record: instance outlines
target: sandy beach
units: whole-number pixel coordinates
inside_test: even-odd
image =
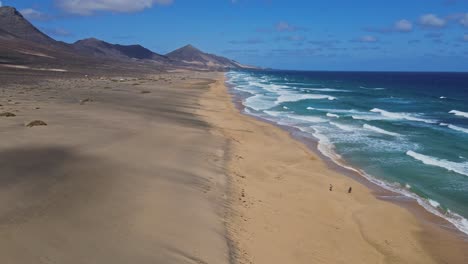
[[[393,203],[377,199],[368,187],[332,169],[314,152],[280,128],[242,114],[236,108],[224,82],[224,73],[175,71],[146,76],[43,78],[25,83],[10,81],[1,88],[0,113],[9,112],[16,116],[0,118],[0,259],[2,263],[286,263],[468,263],[468,244],[462,236],[418,217],[406,208]],[[24,126],[35,119],[45,122],[46,126]]]
[[[227,168],[230,181],[231,200],[231,208],[228,220],[229,233],[238,250],[236,253],[240,263],[468,263],[468,244],[465,237],[442,228],[431,221],[418,218],[406,208],[376,198],[370,189],[352,178],[343,175],[332,169],[305,145],[294,139],[285,131],[275,126],[241,114],[234,105],[221,76],[217,83],[213,84],[208,95],[203,97],[202,105],[209,109],[204,115],[209,122],[214,124],[215,135],[219,134],[230,140],[230,161]],[[352,186],[352,194],[348,193],[348,188]],[[333,191],[328,190],[331,183]],[[432,218],[427,213],[424,217]]]
[[[208,87],[209,80],[202,79],[195,74],[167,74],[143,78],[116,77],[112,78],[73,78],[32,81],[21,85],[12,81],[2,87],[0,112],[12,112],[16,117],[0,117],[0,254],[1,263],[194,263],[229,263],[229,254],[224,225],[224,212],[226,180],[223,171],[226,140],[208,132],[209,125],[193,114],[198,106],[198,98]],[[25,127],[32,120],[43,120],[48,126]]]

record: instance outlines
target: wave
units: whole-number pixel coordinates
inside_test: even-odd
[[[371,88],[360,86],[359,88],[363,89],[372,90],[385,90],[386,88],[381,87]]]
[[[444,123],[440,123],[440,126],[445,126],[453,130],[460,132],[467,133],[468,135],[468,129],[466,128],[459,127],[454,125]]]
[[[466,112],[459,111],[457,110],[451,110],[449,113],[453,114],[457,116],[460,116],[468,118],[468,113]]]
[[[318,108],[314,110],[317,110],[326,112],[337,113],[347,114],[351,113],[360,114],[366,114],[363,112],[361,112],[357,110],[351,109],[332,109]]]
[[[356,130],[356,128],[352,126],[345,125],[333,122],[330,122],[330,124],[338,128],[347,132],[352,132]]]
[[[318,141],[318,149],[322,154],[330,159],[339,166],[357,173],[373,183],[386,189],[391,191],[413,199],[426,210],[431,213],[446,220],[454,225],[457,229],[466,234],[468,234],[468,220],[461,216],[448,210],[446,212],[442,212],[439,203],[433,200],[423,198],[407,189],[412,188],[408,185],[402,186],[399,184],[395,184],[389,183],[374,177],[359,169],[354,168],[347,165],[343,162],[341,156],[335,153],[334,146],[327,137],[322,134],[319,130],[312,128],[316,131],[312,134]]]
[[[468,135],[468,129],[452,125],[448,125],[448,126],[450,129],[465,133],[467,133]]]
[[[317,100],[321,99],[336,100],[336,98],[332,96],[326,95],[318,95],[304,94],[286,93],[282,93],[277,99],[275,103],[279,104],[287,102],[296,102],[298,101],[312,99]]]
[[[327,122],[327,120],[319,117],[310,116],[306,116],[291,114],[286,114],[285,117],[297,120],[309,122],[316,123],[322,123]]]
[[[326,88],[304,88],[304,90],[309,91],[314,91],[331,92],[352,92],[349,90],[340,89]]]
[[[282,121],[288,121],[285,119],[293,119],[293,120],[305,122],[310,123],[322,123],[327,122],[327,120],[319,117],[312,116],[298,115],[294,114],[291,112],[271,111],[265,110],[264,113],[270,116],[276,117],[279,118],[277,117],[281,118],[274,121],[279,121],[285,123]]]
[[[373,108],[375,109],[371,109],[370,112],[378,113],[385,117],[392,119],[401,120],[406,120],[411,121],[422,122],[431,124],[436,123],[436,121],[425,119],[419,118],[407,113],[400,113],[390,112],[377,108]]]
[[[252,95],[255,95],[255,92],[249,89],[249,88],[242,85],[238,85],[233,89],[240,91],[248,93]]]
[[[305,109],[310,110],[314,110],[316,109],[312,107],[308,107]]]
[[[445,219],[454,225],[458,229],[468,235],[468,220],[457,214],[448,210],[444,212],[440,205],[435,201],[421,197],[410,191],[411,187],[409,185],[406,187],[397,183],[391,183],[377,178],[360,169],[349,166],[342,160],[340,155],[335,152],[334,146],[326,135],[325,131],[314,130],[315,127],[320,128],[322,124],[318,124],[314,125],[314,128],[305,127],[300,127],[295,123],[286,122],[286,125],[298,128],[305,132],[314,136],[318,142],[317,146],[320,153],[329,158],[338,165],[344,168],[359,174],[371,182],[388,190],[398,193],[415,200],[424,208],[435,215]],[[287,115],[291,115],[291,112],[268,112],[279,117],[275,117],[271,115],[263,115],[257,112],[251,112],[252,115],[281,124],[284,119],[283,117]],[[328,123],[339,128],[342,130],[352,132],[362,127],[355,127],[332,122]],[[381,120],[395,119],[367,112],[367,116],[372,116]],[[356,113],[355,117],[362,117],[360,113]],[[244,112],[249,113],[248,109],[246,107]],[[314,110],[311,106],[308,110]],[[331,111],[324,111],[331,113],[336,113]],[[303,119],[304,115],[298,118]],[[269,99],[274,101],[274,97]],[[328,122],[326,119],[322,121]]]
[[[381,117],[383,116],[369,115],[351,115],[352,119],[359,120],[371,121],[384,120],[392,120],[391,118]]]
[[[418,160],[427,165],[435,166],[440,167],[453,172],[467,176],[468,176],[468,162],[459,163],[442,159],[439,159],[434,157],[428,156],[412,151],[407,151],[407,155],[412,157],[417,160]]]
[[[244,103],[246,106],[258,111],[266,109],[269,109],[275,106],[275,105],[274,101],[270,100],[269,101],[269,97],[259,94],[257,94],[244,100]]]
[[[284,114],[284,112],[276,111],[262,111],[268,115],[276,117],[278,117]]]
[[[390,132],[380,128],[366,124],[365,125],[364,123],[363,128],[379,133],[391,136],[400,136],[400,134],[392,132]]]
[[[327,113],[326,116],[329,117],[335,118],[339,118],[339,115],[334,114],[330,113]]]

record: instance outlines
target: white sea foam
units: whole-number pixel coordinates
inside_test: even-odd
[[[330,113],[327,113],[326,116],[329,117],[335,118],[339,118],[339,115],[334,114]]]
[[[292,119],[297,120],[314,123],[321,123],[326,122],[328,121],[324,119],[319,117],[311,116],[307,116],[291,114],[287,114],[284,116]]]
[[[266,96],[259,94],[257,94],[253,96],[246,99],[245,98],[244,104],[249,107],[253,109],[258,111],[271,108],[275,106],[275,104],[273,100]]]
[[[247,87],[240,85],[239,85],[235,87],[235,91],[236,90],[249,93],[253,95],[255,95],[255,92],[250,89]]]
[[[315,110],[315,108],[311,107],[307,107],[307,110]]]
[[[428,203],[435,208],[439,208],[440,207],[440,203],[434,200],[430,199],[428,199]]]
[[[457,110],[451,110],[449,113],[453,114],[457,116],[460,116],[468,118],[468,113],[466,112],[459,111]]]
[[[468,162],[464,162],[460,163],[437,158],[429,156],[414,152],[415,151],[407,151],[407,155],[412,157],[417,160],[418,160],[427,165],[435,166],[440,167],[453,172],[467,176],[468,176]]]
[[[330,122],[330,124],[338,128],[347,132],[351,132],[356,130],[356,128],[352,126],[346,125],[341,124],[333,122]]]
[[[306,132],[310,133],[316,138],[318,142],[317,147],[320,152],[325,156],[329,158],[334,161],[337,161],[341,160],[341,156],[334,151],[335,146],[331,142],[328,137],[323,134],[317,127],[309,127],[310,131],[306,129],[300,129]]]
[[[392,132],[390,132],[380,128],[366,124],[365,125],[364,123],[363,128],[379,133],[392,136],[400,136],[400,134]]]
[[[448,125],[448,126],[450,129],[465,133],[468,133],[468,129],[460,127],[453,125]]]
[[[323,99],[334,100],[337,98],[327,95],[311,94],[307,94],[287,93],[282,93],[277,99],[275,103],[280,104],[286,102],[296,102],[298,101],[312,99],[316,100]]]
[[[394,120],[392,119],[387,117],[381,116],[372,115],[366,114],[368,115],[362,114],[364,115],[351,115],[352,119],[359,120],[373,121],[378,120]]]
[[[313,91],[330,92],[351,92],[348,90],[342,89],[326,88],[306,88],[306,90]]]
[[[284,114],[284,112],[276,111],[262,111],[268,115],[276,117],[278,117]]]
[[[441,99],[446,99],[448,97],[442,96],[438,97]]]
[[[283,106],[283,109],[288,110],[289,108],[285,106]]]
[[[327,108],[329,109],[321,108],[317,108],[316,110],[322,111],[325,112],[337,113],[346,114],[353,114],[351,113],[358,114],[366,114],[368,113],[357,111],[359,110],[349,109],[333,109]]]
[[[414,116],[414,115],[406,113],[398,113],[386,111],[378,108],[375,108],[370,110],[371,112],[378,113],[385,117],[392,119],[399,120],[404,120],[420,122],[431,123],[436,123],[435,121],[426,119],[419,118]]]
[[[468,129],[466,128],[464,128],[453,125],[445,123],[440,123],[440,126],[445,126],[453,130],[460,132],[467,133],[468,135]]]

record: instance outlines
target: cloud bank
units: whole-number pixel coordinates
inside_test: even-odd
[[[30,8],[26,8],[28,9],[24,9],[20,10],[20,13],[26,18],[30,20],[42,20],[42,21],[50,19],[51,18],[47,15],[37,10]]]
[[[125,13],[137,12],[145,9],[150,8],[154,5],[167,5],[171,4],[174,0],[55,0],[56,4],[62,9],[67,12],[72,14],[83,15],[91,15],[96,12],[103,11],[107,11]]]
[[[421,16],[419,20],[420,25],[425,27],[432,28],[441,28],[445,26],[447,22],[446,21],[446,20],[439,17],[433,14],[427,14],[422,16]]]

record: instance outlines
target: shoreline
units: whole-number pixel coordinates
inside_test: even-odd
[[[423,204],[422,198],[408,191],[407,194],[398,191],[389,184],[370,175],[368,175],[360,169],[347,164],[344,160],[335,160],[323,153],[319,149],[319,142],[317,138],[313,137],[297,128],[279,124],[273,121],[256,116],[245,111],[245,107],[242,102],[242,97],[233,92],[233,87],[225,81],[227,92],[232,98],[233,103],[240,114],[253,118],[262,122],[265,122],[288,132],[291,137],[307,146],[313,153],[321,158],[326,164],[328,168],[353,179],[369,188],[377,199],[390,202],[406,208],[415,215],[422,218],[421,221],[427,222],[431,225],[434,225],[451,233],[468,243],[468,234],[459,229],[456,225],[443,216],[443,213],[427,204]],[[382,184],[375,183],[376,181],[384,183]],[[387,188],[381,185],[387,185]]]
[[[433,221],[425,221],[416,217],[417,213],[411,208],[403,206],[405,201],[401,202],[379,198],[376,194],[376,190],[368,187],[372,184],[362,177],[343,177],[343,171],[334,171],[330,163],[337,165],[330,160],[324,159],[325,157],[312,148],[310,142],[301,141],[293,131],[283,131],[283,128],[252,116],[243,114],[241,109],[236,108],[237,105],[234,97],[228,89],[223,76],[211,90],[211,97],[215,92],[218,97],[222,96],[224,108],[224,114],[228,116],[231,121],[235,118],[242,123],[261,127],[262,131],[253,130],[248,133],[265,133],[265,126],[276,135],[279,134],[289,137],[289,141],[296,141],[295,146],[300,148],[295,150],[307,151],[307,155],[311,155],[311,159],[320,170],[325,170],[327,174],[344,178],[340,180],[352,185],[359,185],[353,188],[353,193],[360,192],[366,192],[365,198],[360,196],[360,207],[370,207],[371,203],[374,208],[366,210],[373,211],[378,211],[381,206],[390,210],[379,211],[389,218],[395,218],[395,214],[404,219],[400,221],[392,221],[392,225],[398,226],[398,233],[407,239],[397,241],[402,245],[409,244],[403,247],[414,248],[413,252],[408,252],[396,254],[397,250],[390,245],[390,240],[376,241],[380,231],[376,226],[382,225],[381,228],[389,228],[388,224],[379,224],[377,219],[372,220],[366,219],[367,220],[360,219],[356,222],[365,222],[370,225],[374,225],[375,230],[367,232],[362,230],[371,229],[360,223],[354,223],[353,227],[359,226],[361,234],[368,236],[365,240],[367,245],[361,248],[377,250],[379,254],[372,256],[376,259],[384,260],[389,258],[410,261],[412,263],[439,263],[443,261],[447,261],[447,263],[464,263],[468,258],[465,252],[468,247],[465,241],[447,228],[438,227],[437,230],[431,230],[430,225],[434,225]],[[260,183],[263,181],[256,179],[249,183],[247,175],[242,175],[238,172],[243,169],[241,164],[243,159],[241,154],[244,147],[237,147],[239,139],[245,137],[245,135],[235,135],[236,133],[232,128],[226,131],[226,123],[221,120],[210,117],[211,121],[215,124],[216,130],[221,130],[225,137],[230,138],[233,145],[230,164],[228,170],[231,177],[233,194],[231,210],[233,210],[231,222],[228,227],[235,244],[239,248],[242,259],[248,262],[253,259],[266,258],[265,253],[258,250],[251,250],[253,240],[259,239],[257,233],[257,239],[244,233],[257,232],[248,222],[262,220],[252,216],[263,210],[256,208],[251,210],[250,208],[256,207],[255,202],[246,202],[246,197],[253,195],[246,190],[251,185]],[[442,244],[430,240],[435,236],[443,240]],[[423,209],[421,205],[417,205],[422,213],[429,214],[434,218],[436,217]],[[264,245],[263,252],[268,248],[274,252],[274,245]],[[270,258],[271,263],[280,262],[281,256],[274,258]],[[291,262],[303,263],[308,263],[303,258]],[[270,183],[258,186],[263,188],[272,187]],[[329,259],[329,263],[337,263],[336,259]],[[347,263],[359,263],[359,261],[354,262],[347,258]],[[269,253],[272,255],[282,255],[283,257],[289,253],[279,254]],[[371,214],[363,213],[368,217],[376,218]],[[252,196],[258,196],[262,191],[258,191]],[[282,248],[283,251],[293,250],[291,248]],[[327,189],[328,185],[324,183],[323,189]],[[311,232],[320,232],[311,228]],[[262,213],[269,213],[264,208]],[[390,249],[383,250],[387,245]],[[268,174],[261,177],[268,178]],[[381,235],[387,234],[384,230]],[[270,205],[275,208],[275,203]],[[250,173],[247,169],[244,173]],[[386,190],[384,191],[390,194],[390,191]],[[291,227],[295,231],[297,227]],[[405,251],[401,247],[399,251]],[[361,256],[353,256],[358,259]],[[308,255],[307,251],[302,254]],[[237,200],[236,194],[240,196]],[[239,175],[244,176],[239,179]],[[303,179],[309,181],[312,179]],[[259,261],[258,263],[267,263]],[[291,259],[283,259],[291,261]],[[379,218],[383,220],[386,218]]]

